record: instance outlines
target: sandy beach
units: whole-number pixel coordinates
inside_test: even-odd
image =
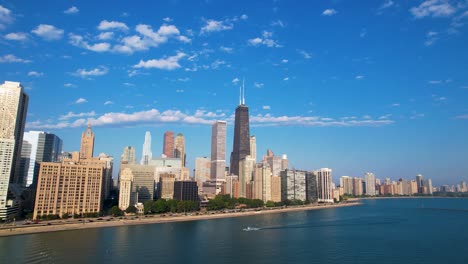
[[[185,215],[167,216],[163,217],[159,215],[154,215],[147,217],[141,217],[133,219],[116,219],[109,221],[92,219],[94,222],[64,223],[59,223],[60,220],[40,222],[47,225],[25,225],[13,227],[8,227],[0,229],[0,237],[5,236],[11,236],[38,233],[84,229],[95,228],[114,227],[134,225],[153,224],[175,222],[192,221],[225,218],[248,216],[264,214],[283,213],[288,212],[325,209],[360,205],[359,201],[351,202],[333,205],[323,205],[319,206],[313,205],[299,206],[277,209],[266,209],[259,211],[251,211],[227,213],[223,213],[192,215]],[[52,223],[49,225],[46,223]]]

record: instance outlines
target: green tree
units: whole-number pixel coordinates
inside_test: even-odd
[[[144,213],[147,214],[151,214],[156,212],[154,210],[153,212],[154,201],[152,200],[148,200],[144,202]]]
[[[121,209],[117,206],[113,206],[110,210],[109,212],[110,214],[111,215],[115,217],[120,216],[124,215],[123,214],[122,210],[119,210]]]
[[[272,201],[267,201],[266,206],[269,207],[274,207],[275,205],[276,204]]]
[[[152,210],[153,212],[158,213],[164,213],[168,211],[168,207],[166,201],[167,200],[162,199],[158,199],[157,201],[153,203]]]
[[[131,213],[136,214],[137,212],[137,208],[135,206],[131,205],[124,211],[127,213]]]

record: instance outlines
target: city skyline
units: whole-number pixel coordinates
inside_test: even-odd
[[[39,3],[24,5],[0,2],[0,30],[2,51],[0,57],[1,80],[21,82],[30,97],[26,131],[40,130],[52,133],[63,139],[63,151],[79,151],[78,137],[90,122],[99,140],[95,142],[95,154],[103,152],[114,156],[117,165],[124,146],[134,146],[139,155],[144,132],[149,131],[154,135],[153,154],[158,157],[164,131],[180,131],[184,134],[187,153],[187,167],[193,169],[195,157],[210,156],[210,126],[217,119],[227,121],[226,153],[232,153],[234,111],[242,78],[246,83],[246,95],[250,108],[251,134],[256,136],[258,157],[271,148],[277,154],[287,154],[291,168],[310,170],[327,167],[333,169],[335,184],[341,175],[361,176],[368,171],[373,172],[376,178],[411,178],[420,173],[433,180],[434,185],[454,184],[467,179],[466,151],[467,111],[466,105],[468,80],[465,72],[467,56],[463,43],[467,43],[465,20],[467,9],[460,1],[418,1],[407,3],[396,1],[377,1],[354,8],[352,4],[338,1],[291,6],[287,3],[266,1],[253,4],[243,3],[221,9],[227,3],[211,2],[190,2],[155,5],[153,14],[119,3],[110,7],[104,16],[92,15],[96,7],[84,2],[75,2],[73,9],[66,2],[46,9]],[[179,12],[182,6],[193,11],[191,16]]]

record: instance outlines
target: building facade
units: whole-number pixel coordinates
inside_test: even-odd
[[[249,117],[249,108],[245,104],[244,98],[242,99],[239,106],[236,108],[235,113],[234,135],[233,148],[230,159],[230,173],[234,175],[240,175],[240,171],[239,164],[241,160],[245,159],[245,157],[250,155],[250,140]]]
[[[227,123],[224,121],[217,121],[212,125],[211,144],[211,169],[210,176],[212,180],[221,179],[225,178],[226,154],[226,131]]]
[[[364,178],[366,186],[366,195],[373,196],[377,195],[376,194],[376,183],[375,176],[373,173],[369,173],[369,172],[364,175]]]
[[[194,181],[175,181],[174,186],[174,194],[173,199],[177,200],[190,201],[199,201],[198,191],[198,187],[196,182]]]
[[[120,162],[122,164],[136,164],[135,148],[131,146],[127,146],[125,147],[124,147]]]
[[[174,146],[174,158],[178,158],[181,159],[182,165],[184,168],[186,165],[186,160],[185,143],[185,139],[183,135],[184,134],[179,133],[178,134],[175,139]]]
[[[23,136],[29,99],[20,83],[7,81],[0,86],[0,175],[0,220],[3,220],[17,212],[18,206],[15,197],[10,190],[10,183],[19,184],[19,168],[21,156],[21,149],[23,140]]]
[[[281,182],[281,200],[284,201],[290,200],[289,201],[297,200],[304,201],[306,200],[306,171],[290,170],[285,170],[280,172]]]
[[[311,203],[317,203],[318,199],[317,180],[317,176],[315,172],[306,172],[306,200]]]
[[[334,202],[333,193],[333,191],[332,170],[327,168],[323,168],[321,169],[316,171],[317,176],[318,190],[318,202],[334,203],[332,202]]]
[[[80,159],[90,159],[93,157],[94,145],[95,136],[93,131],[91,129],[91,124],[88,124],[88,126],[86,130],[82,133],[80,149]]]
[[[173,158],[174,156],[174,132],[170,131],[166,131],[164,134],[163,145],[163,154],[168,158]]]
[[[142,150],[142,158],[140,162],[141,165],[148,165],[149,163],[152,159],[151,140],[151,135],[149,131],[148,130],[145,134],[145,138]]]

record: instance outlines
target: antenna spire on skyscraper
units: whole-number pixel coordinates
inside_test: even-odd
[[[244,79],[243,77],[242,90],[243,90],[242,97],[242,105],[245,105],[245,90]]]

